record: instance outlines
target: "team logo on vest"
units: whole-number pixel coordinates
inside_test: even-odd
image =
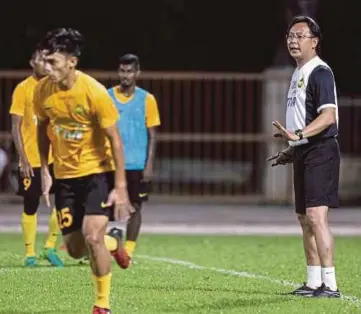
[[[77,104],[74,110],[75,113],[80,115],[84,114],[85,111],[83,107],[84,106],[78,105]]]
[[[304,78],[302,77],[298,83],[298,88],[302,88],[304,84]]]

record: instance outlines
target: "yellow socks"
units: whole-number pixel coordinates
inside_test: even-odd
[[[49,227],[48,236],[44,247],[47,248],[55,248],[58,235],[59,231],[59,227],[58,225],[56,209],[54,208],[50,217],[49,222]]]
[[[113,251],[117,250],[118,242],[114,237],[107,235],[105,235],[104,238],[105,244],[107,248],[110,252],[115,252]]]
[[[136,246],[136,242],[134,241],[126,241],[125,244],[125,249],[128,255],[131,257],[135,250]]]
[[[110,309],[110,297],[111,277],[111,273],[108,273],[107,275],[99,277],[94,275],[93,274],[94,286],[95,284],[96,300],[95,305],[98,307],[106,309]]]
[[[24,213],[23,212],[21,222],[22,226],[23,236],[26,252],[26,257],[33,256],[35,256],[35,243],[36,239],[37,223],[37,214],[32,215],[28,215]]]
[[[110,252],[114,252],[117,248],[118,244],[118,242],[114,237],[107,235],[106,234],[104,240],[107,248]],[[124,246],[125,250],[130,257],[131,257],[134,251],[136,246],[136,242],[134,241],[126,241]]]

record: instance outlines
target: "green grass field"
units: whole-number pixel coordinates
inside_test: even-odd
[[[293,288],[292,284],[304,282],[305,268],[300,237],[168,236],[143,235],[139,242],[134,266],[127,270],[121,270],[113,263],[112,313],[158,313],[329,313],[361,313],[361,261],[360,238],[336,238],[336,271],[340,288],[345,297],[340,300],[310,299],[281,295]],[[23,256],[23,249],[20,235],[0,234],[0,313],[12,314],[33,313],[55,314],[90,313],[93,300],[93,289],[88,265],[81,265],[67,257],[64,269],[55,269],[47,266],[45,261],[36,269],[26,269],[22,268]],[[39,236],[39,249],[43,239]]]

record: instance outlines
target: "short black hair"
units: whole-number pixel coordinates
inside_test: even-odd
[[[37,50],[47,50],[49,55],[50,54],[57,52],[65,53],[74,56],[79,57],[84,47],[84,39],[82,34],[77,30],[70,28],[58,28],[48,32],[45,37],[41,40],[37,46]]]
[[[299,16],[295,16],[289,24],[288,26],[286,35],[288,35],[290,30],[295,24],[300,23],[306,23],[309,28],[312,35],[313,36],[319,39],[319,41],[316,48],[316,52],[319,53],[320,51],[320,42],[322,38],[321,28],[320,27],[316,21],[312,18],[308,16],[304,15],[297,15]]]
[[[125,64],[123,65],[130,65],[128,64],[134,65],[135,69],[138,70],[140,69],[140,65],[139,58],[137,55],[129,53],[122,55],[119,59],[119,65]]]

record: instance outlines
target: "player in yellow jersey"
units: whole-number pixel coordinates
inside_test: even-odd
[[[128,268],[130,260],[123,247],[121,233],[105,235],[108,221],[114,219],[127,220],[133,211],[128,199],[122,144],[117,125],[119,114],[104,86],[91,77],[75,69],[83,48],[83,37],[77,30],[60,28],[49,32],[42,41],[40,46],[44,54],[44,68],[48,76],[39,82],[33,99],[39,121],[38,128],[38,141],[42,167],[43,192],[49,206],[49,192],[52,182],[47,160],[49,148],[49,139],[44,133],[50,124],[53,135],[51,142],[53,148],[54,164],[54,171],[56,179],[55,204],[58,211],[59,223],[68,253],[72,258],[80,258],[88,254],[93,275],[96,294],[93,314],[101,314],[110,313],[111,253],[121,268]]]
[[[127,224],[125,248],[131,258],[134,252],[142,221],[141,211],[143,202],[148,200],[148,186],[152,176],[156,147],[156,130],[160,123],[159,111],[155,97],[147,91],[137,86],[137,79],[140,74],[140,65],[139,58],[133,54],[125,54],[120,58],[119,63],[118,72],[120,80],[120,84],[108,90],[109,93],[122,117],[118,122],[118,126],[123,142],[125,158],[125,163],[129,197],[135,211],[131,216]],[[116,231],[115,227],[110,232]]]
[[[34,90],[37,85],[39,80],[44,77],[43,62],[40,52],[36,51],[29,62],[33,70],[33,74],[18,84],[13,93],[10,111],[12,118],[12,133],[16,149],[19,156],[19,169],[18,173],[19,183],[19,190],[17,194],[23,196],[24,208],[21,221],[26,251],[25,262],[25,266],[37,266],[35,246],[37,226],[37,212],[40,202],[40,198],[42,194],[40,168],[41,164],[38,149],[36,132],[37,130],[37,118],[34,112],[33,96]],[[63,263],[57,255],[55,251],[56,242],[59,231],[57,220],[56,210],[54,209],[50,217],[49,224],[49,233],[44,246],[44,250],[41,255],[49,261],[52,265],[62,267]],[[50,172],[52,175],[52,166],[53,158],[50,150],[48,159]]]

